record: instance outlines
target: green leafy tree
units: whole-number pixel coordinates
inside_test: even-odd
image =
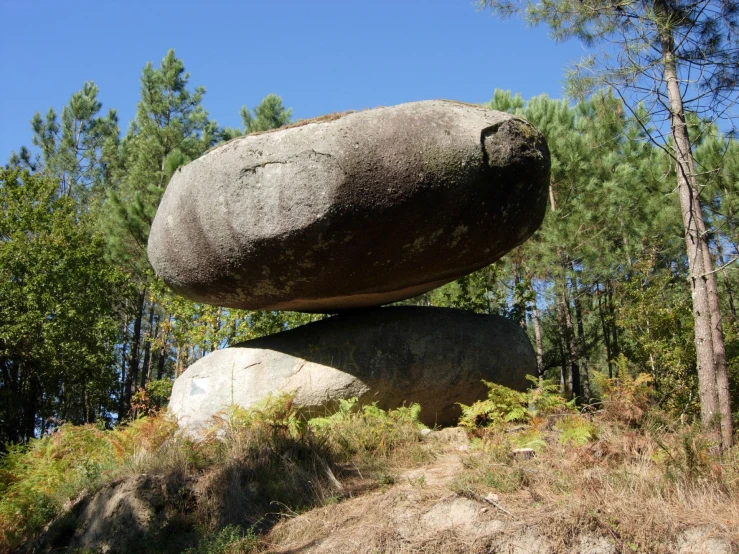
[[[697,405],[694,393],[697,389],[695,366],[695,351],[689,339],[693,332],[690,294],[683,274],[675,275],[663,267],[655,249],[633,264],[630,279],[620,284],[618,293],[620,302],[617,308],[617,321],[622,330],[622,346],[618,361],[620,366],[634,376],[647,369],[652,378],[660,405],[675,413],[692,413]]]
[[[58,195],[59,184],[55,179],[15,169],[0,170],[0,316],[0,443],[25,441],[61,420],[81,423],[109,417],[112,407],[111,391],[115,382],[113,347],[117,338],[117,325],[113,311],[114,294],[122,284],[119,274],[104,261],[104,244],[101,238],[93,233],[86,218],[78,216],[73,198]]]

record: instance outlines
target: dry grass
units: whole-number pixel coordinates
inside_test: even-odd
[[[695,427],[685,426],[651,407],[644,381],[633,380],[608,393],[603,410],[582,415],[557,404],[557,414],[543,410],[523,423],[498,421],[490,428],[449,429],[422,435],[412,406],[389,413],[344,401],[336,414],[306,423],[288,396],[276,399],[257,410],[229,412],[213,427],[211,435],[196,443],[175,434],[167,419],[149,418],[113,433],[71,428],[56,437],[36,442],[23,456],[18,451],[13,468],[5,465],[5,506],[26,508],[31,518],[45,515],[38,510],[64,500],[47,486],[49,477],[79,472],[76,492],[109,479],[141,478],[142,474],[160,476],[163,482],[181,483],[189,491],[177,514],[200,541],[190,552],[214,554],[223,552],[326,553],[584,552],[647,553],[696,552],[678,548],[687,531],[703,530],[737,551],[739,544],[739,446],[720,457],[712,456],[709,442]],[[21,520],[0,519],[7,540],[16,542],[24,536]],[[523,447],[532,448],[537,454],[527,461],[512,457],[512,450]],[[46,503],[39,507],[34,493],[45,489]],[[80,455],[90,456],[86,464],[80,464]]]
[[[180,527],[204,538],[204,548],[192,552],[225,552],[232,548],[225,539],[247,531],[265,531],[283,516],[334,503],[342,499],[392,481],[393,468],[426,459],[420,445],[420,429],[416,418],[418,407],[386,412],[369,405],[361,408],[346,400],[343,411],[312,425],[302,417],[289,396],[269,399],[263,406],[248,411],[236,408],[218,418],[207,436],[196,442],[176,433],[176,425],[164,415],[142,418],[130,425],[111,431],[101,431],[91,427],[64,426],[58,433],[32,442],[28,448],[16,448],[0,464],[0,553],[26,545],[31,549],[39,531],[58,515],[54,528],[74,530],[79,513],[73,508],[93,499],[98,490],[111,496],[111,490],[129,489],[137,496],[140,486],[125,487],[147,475],[164,484],[162,497],[156,490],[146,495],[181,522]],[[156,551],[168,551],[159,529],[142,529],[142,539]],[[57,548],[59,535],[55,530],[50,539]],[[149,518],[143,511],[138,520]],[[125,500],[132,506],[142,502]],[[106,538],[115,545],[116,537]]]
[[[477,530],[465,525],[451,526],[427,526],[422,523],[425,515],[436,506],[441,506],[440,512],[450,506],[445,506],[445,500],[450,496],[448,492],[437,488],[428,490],[403,484],[383,491],[376,491],[362,497],[346,501],[340,506],[323,507],[285,521],[276,527],[263,541],[265,552],[280,554],[317,552],[326,553],[351,553],[356,554],[380,552],[385,553],[476,553],[488,552],[487,546],[489,541]],[[489,523],[495,521],[490,515]]]
[[[729,453],[723,460],[711,459],[707,453],[707,444],[692,428],[666,434],[663,429],[637,430],[594,418],[599,438],[581,446],[561,444],[558,431],[547,429],[546,421],[538,424],[546,446],[540,454],[528,461],[515,462],[507,455],[517,436],[494,432],[484,434],[478,449],[465,459],[465,468],[453,485],[454,491],[484,495],[491,491],[500,493],[506,508],[513,516],[535,527],[566,553],[585,529],[611,538],[621,552],[674,553],[680,534],[690,528],[709,526],[716,536],[739,546],[739,499],[735,496],[736,452]]]
[[[593,415],[563,415],[535,418],[525,428],[510,433],[511,426],[477,430],[470,450],[458,453],[457,446],[431,445],[437,457],[413,472],[414,479],[335,506],[327,506],[281,522],[264,538],[264,551],[279,553],[379,552],[398,553],[489,552],[589,552],[584,544],[605,544],[614,553],[646,552],[651,553],[698,552],[689,545],[679,549],[687,531],[706,530],[709,536],[736,550],[739,546],[739,448],[717,459],[709,454],[710,445],[695,428],[676,426],[667,416],[653,412],[642,412],[635,420],[636,408],[619,412],[603,411]],[[458,460],[451,479],[432,484],[417,477],[434,473],[440,460],[449,464],[449,455]],[[515,461],[511,455],[512,449],[528,443],[536,445],[537,455],[528,461]],[[494,503],[484,499],[494,493]],[[695,548],[707,539],[699,537]],[[437,520],[432,514],[445,514]]]

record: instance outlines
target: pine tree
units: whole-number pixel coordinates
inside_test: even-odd
[[[226,128],[222,130],[222,136],[223,140],[229,140],[236,137],[256,132],[262,132],[278,128],[287,125],[291,122],[292,111],[291,107],[286,109],[283,105],[281,97],[274,94],[268,94],[252,112],[246,106],[242,106],[240,113],[244,127],[243,131],[238,129],[230,128]]]
[[[675,230],[675,220],[663,214],[678,213],[656,201],[655,191],[664,192],[665,183],[659,151],[645,141],[642,127],[634,118],[625,116],[622,101],[607,94],[597,95],[571,106],[566,102],[537,97],[528,102],[505,91],[496,91],[489,106],[525,116],[547,136],[552,158],[550,207],[542,227],[531,239],[506,257],[509,261],[503,280],[510,283],[508,301],[512,305],[507,314],[518,318],[524,304],[530,315],[532,342],[536,344],[541,373],[555,367],[560,367],[560,381],[567,392],[588,401],[591,368],[601,362],[613,376],[617,371],[624,329],[618,325],[619,283],[628,278],[632,267],[656,243],[670,255],[680,257],[679,249],[672,242],[661,240],[657,225]],[[540,310],[537,304],[541,298],[546,309]]]
[[[150,62],[145,66],[141,78],[141,95],[135,119],[118,148],[117,162],[111,172],[110,192],[101,222],[106,232],[110,259],[127,268],[134,289],[123,300],[123,309],[127,314],[124,334],[127,338],[122,349],[128,353],[121,361],[122,382],[120,412],[122,418],[129,409],[132,392],[150,372],[153,362],[151,345],[167,317],[151,299],[153,277],[145,253],[149,230],[162,195],[173,173],[178,167],[199,156],[215,143],[218,128],[201,105],[205,90],[200,86],[191,91],[188,87],[189,74],[185,72],[184,65],[170,49],[157,69]],[[168,354],[160,339],[157,366],[161,366]]]
[[[572,72],[570,81],[576,94],[609,85],[622,94],[642,94],[653,116],[664,107],[669,118],[672,143],[670,153],[676,164],[676,177],[683,218],[686,253],[690,269],[702,419],[704,426],[715,433],[718,444],[727,447],[732,444],[733,438],[725,352],[717,290],[701,207],[691,140],[687,131],[686,110],[717,117],[735,100],[739,75],[739,3],[732,1],[715,3],[704,0],[689,2],[678,0],[631,0],[620,2],[597,0],[527,0],[521,4],[505,0],[482,0],[481,4],[504,16],[523,12],[532,24],[544,23],[550,28],[555,39],[562,40],[575,37],[590,45],[597,43],[608,44],[607,48],[587,59]]]
[[[707,124],[703,122],[696,122],[691,128],[691,136],[699,137],[695,149],[696,163],[700,170],[697,177],[704,199],[704,217],[708,223],[708,227],[714,231],[708,237],[716,256],[716,261],[723,267],[730,266],[739,254],[739,143],[720,132],[716,125]],[[730,283],[733,277],[732,272],[721,271],[720,278],[724,284],[732,318],[736,320],[735,292]]]
[[[59,182],[59,194],[73,196],[86,205],[91,194],[101,195],[108,164],[106,153],[117,140],[119,132],[116,110],[111,110],[104,116],[98,115],[103,106],[98,99],[99,88],[92,82],[86,82],[82,89],[74,93],[69,102],[62,110],[60,119],[51,107],[44,118],[38,112],[32,117],[33,144],[40,149],[40,156],[34,158],[26,147],[11,156],[10,165],[24,167],[35,171],[42,170]]]

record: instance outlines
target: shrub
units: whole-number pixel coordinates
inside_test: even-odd
[[[570,415],[561,419],[555,424],[555,428],[559,433],[559,439],[562,445],[566,445],[582,446],[594,440],[597,435],[597,429],[593,422],[582,416],[578,415]]]
[[[173,381],[169,379],[150,380],[145,387],[141,387],[136,390],[132,396],[131,403],[131,414],[134,419],[139,416],[146,415],[154,415],[167,406],[172,391]]]
[[[339,402],[337,412],[330,416],[306,420],[290,395],[269,397],[260,406],[247,410],[235,406],[223,415],[212,430],[210,438],[203,447],[211,465],[201,482],[200,520],[212,529],[231,524],[261,527],[277,517],[275,506],[298,512],[313,506],[329,504],[346,493],[338,478],[346,467],[361,468],[378,479],[387,481],[386,464],[391,457],[407,452],[420,444],[417,419],[421,407],[416,405],[385,411],[374,405],[360,406],[356,398]]]
[[[649,374],[641,373],[634,377],[623,371],[622,377],[611,379],[603,378],[597,372],[594,376],[598,381],[602,391],[603,397],[602,409],[604,417],[613,421],[618,421],[631,425],[638,425],[654,404],[654,391],[652,387],[653,378]]]
[[[470,428],[486,427],[505,422],[527,422],[532,416],[528,409],[528,398],[525,393],[521,393],[500,385],[482,380],[488,388],[488,399],[476,402],[469,406],[460,403],[462,415],[459,421],[459,425]]]
[[[360,406],[356,399],[341,402],[337,414],[307,421],[289,395],[272,396],[251,410],[233,407],[220,415],[202,441],[194,442],[176,434],[177,425],[164,415],[144,416],[106,432],[93,426],[62,425],[54,434],[35,439],[25,446],[12,446],[0,463],[0,552],[11,550],[29,539],[63,510],[62,505],[115,479],[145,473],[164,476],[170,483],[186,483],[191,495],[184,503],[166,507],[196,535],[213,534],[190,553],[250,552],[256,543],[255,534],[278,518],[281,508],[293,513],[333,502],[347,492],[336,476],[362,468],[379,483],[393,482],[387,467],[401,456],[412,462],[424,458],[420,437],[418,416],[421,408],[416,404],[385,412],[375,404]],[[156,528],[145,532],[154,533],[152,545],[156,544]]]
[[[534,385],[527,391],[528,405],[538,416],[544,416],[554,414],[562,414],[575,412],[575,399],[568,401],[561,393],[559,383],[551,381],[545,381],[541,382],[535,377],[527,375],[527,379]]]
[[[157,450],[172,435],[176,427],[173,422],[162,416],[141,418],[112,431],[102,431],[93,425],[63,425],[52,434],[31,440],[27,446],[12,445],[0,462],[0,532],[9,546],[15,546],[26,536],[40,529],[58,513],[65,501],[78,495],[83,491],[94,489],[121,470],[129,459],[140,452]]]
[[[215,534],[200,541],[197,547],[185,550],[182,554],[248,554],[257,550],[258,544],[258,540],[256,535],[251,528],[244,532],[241,527],[236,525],[228,525]]]
[[[419,442],[419,430],[426,427],[417,420],[421,410],[420,404],[414,404],[387,411],[380,409],[376,403],[360,406],[356,397],[346,400],[339,400],[338,411],[327,417],[313,418],[307,423],[347,460],[358,457],[363,459],[375,457],[386,458],[398,450]]]
[[[536,386],[523,393],[491,382],[482,381],[488,388],[488,395],[487,399],[476,402],[469,406],[460,403],[462,414],[459,420],[459,425],[470,428],[489,427],[509,422],[528,423],[534,416],[574,412],[574,401],[566,401],[559,392],[559,385],[547,382],[540,384],[536,377],[526,376]]]

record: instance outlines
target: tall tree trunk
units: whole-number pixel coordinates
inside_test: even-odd
[[[558,342],[561,363],[560,364],[560,390],[562,395],[569,399],[571,395],[571,390],[568,390],[568,358],[566,354],[565,343],[566,343],[563,330],[564,328],[563,319],[559,302],[555,300],[558,318],[559,341]]]
[[[536,296],[534,292],[534,298],[532,304],[532,316],[534,329],[536,353],[537,374],[541,385],[544,379],[543,354],[543,345],[540,321],[539,312],[538,312]]]
[[[563,345],[563,376],[565,395],[569,398],[580,396],[579,379],[579,369],[577,363],[577,351],[575,343],[566,282],[563,276],[563,280],[560,284],[560,292],[557,296],[556,302],[557,306],[561,340]]]
[[[160,341],[161,339],[157,363],[157,374],[156,378],[159,380],[164,377],[165,365],[168,358],[167,337],[167,325],[162,325],[161,323],[165,317],[170,324],[171,322],[171,316],[167,313],[160,315],[160,317],[158,329],[161,334]]]
[[[144,314],[144,310],[146,294],[146,287],[140,293],[137,302],[133,333],[130,353],[128,374],[125,382],[123,403],[122,406],[123,410],[119,417],[130,412],[133,385],[137,383],[138,379],[140,356],[140,346],[142,322]]]
[[[670,25],[673,16],[666,0],[654,0],[654,6],[657,17],[662,54],[663,76],[666,84],[669,102],[671,132],[674,140],[677,182],[685,231],[685,239],[689,268],[695,326],[695,339],[702,423],[716,438],[718,445],[722,448],[723,438],[720,412],[713,338],[713,331],[709,285],[710,259],[706,259],[707,246],[705,246],[704,226],[698,191],[695,182],[693,154],[689,140],[678,76],[675,55],[675,46]],[[720,314],[714,314],[714,321],[720,321]]]
[[[603,340],[606,351],[606,355],[609,379],[613,379],[613,366],[612,353],[608,327],[605,316],[602,304],[602,300],[604,292],[600,290],[600,285],[596,283],[598,302],[598,310],[603,336]]]
[[[152,349],[151,358],[148,369],[148,375],[147,379],[151,380],[155,378],[154,365],[155,367],[155,358],[157,358],[157,364],[158,362],[158,354],[161,350],[161,348],[156,350]],[[151,336],[153,340],[157,340],[161,334],[163,335],[160,330],[161,328],[161,320],[162,316],[160,315],[154,319],[154,329]]]
[[[162,346],[159,351],[157,366],[157,371],[156,376],[157,380],[161,380],[164,376],[164,372],[166,359],[166,350],[164,346]]]
[[[716,275],[712,270],[712,260],[702,217],[698,223],[703,225],[699,227],[702,238],[703,255],[706,271],[706,277],[710,314],[712,341],[720,416],[720,423],[723,448],[730,448],[733,444],[733,425],[726,353]]]
[[[176,349],[175,371],[174,374],[175,380],[181,374],[183,370],[182,365],[182,346],[178,345]]]
[[[516,313],[517,311],[519,326],[526,331],[526,305],[525,300],[522,294],[522,284],[523,280],[521,266],[519,261],[512,261],[514,280],[514,287],[513,300]]]
[[[580,298],[581,290],[576,276],[573,280],[574,301],[578,338],[578,355],[580,367],[580,376],[583,402],[589,405],[591,396],[588,369],[588,357],[586,341],[584,331],[581,302]]]
[[[566,351],[568,356],[569,366],[568,378],[569,380],[569,388],[573,397],[581,399],[580,378],[580,373],[578,361],[578,351],[576,343],[570,308],[570,302],[568,281],[567,274],[571,263],[564,252],[560,250],[558,253],[560,260],[561,275],[559,285],[560,291],[559,298],[562,320],[564,324],[564,333],[566,341]]]
[[[125,406],[125,385],[127,378],[127,355],[129,335],[128,337],[130,320],[127,310],[124,317],[123,336],[123,340],[121,350],[121,368],[120,391],[118,402],[118,419],[120,420],[125,412],[124,410]]]
[[[36,424],[36,418],[39,408],[40,401],[42,400],[42,388],[38,377],[34,372],[29,380],[28,394],[24,403],[22,429],[23,437],[23,442],[26,443],[35,436]]]
[[[0,405],[0,453],[5,452],[5,443],[13,442],[18,444],[22,406],[22,386],[20,378],[21,374],[18,360],[14,360],[0,357],[0,367],[5,388],[0,390],[1,397],[3,401]]]
[[[565,332],[567,343],[567,350],[569,361],[569,372],[568,374],[570,389],[574,398],[581,399],[582,395],[580,384],[580,373],[578,361],[578,354],[571,314],[570,309],[570,304],[566,281],[562,283],[563,289],[561,300],[565,326]]]
[[[221,330],[222,323],[221,312],[220,308],[216,317],[215,327],[213,335],[213,339],[210,346],[210,352],[213,352],[220,345],[217,339],[219,331]]]
[[[563,395],[570,399],[574,391],[571,367],[570,347],[570,341],[567,335],[567,326],[565,320],[565,310],[569,318],[569,308],[566,303],[566,281],[564,287],[560,295],[555,293],[555,302],[557,313],[558,325],[560,340],[561,369],[560,380],[560,387]],[[557,208],[553,184],[550,180],[549,187],[549,194],[550,208],[552,213],[556,213]],[[563,260],[564,253],[559,249],[558,254],[560,260]]]
[[[156,335],[153,329],[154,323],[154,306],[150,305],[149,310],[148,331],[145,336],[144,359],[142,367],[140,386],[141,388],[145,387],[146,383],[149,378],[151,370],[151,339]]]
[[[614,291],[612,282],[610,279],[606,281],[607,287],[608,310],[609,316],[610,334],[613,362],[613,377],[618,378],[619,374],[618,364],[615,361],[619,359],[620,351],[618,337],[618,329],[616,321],[615,305],[613,295]]]

